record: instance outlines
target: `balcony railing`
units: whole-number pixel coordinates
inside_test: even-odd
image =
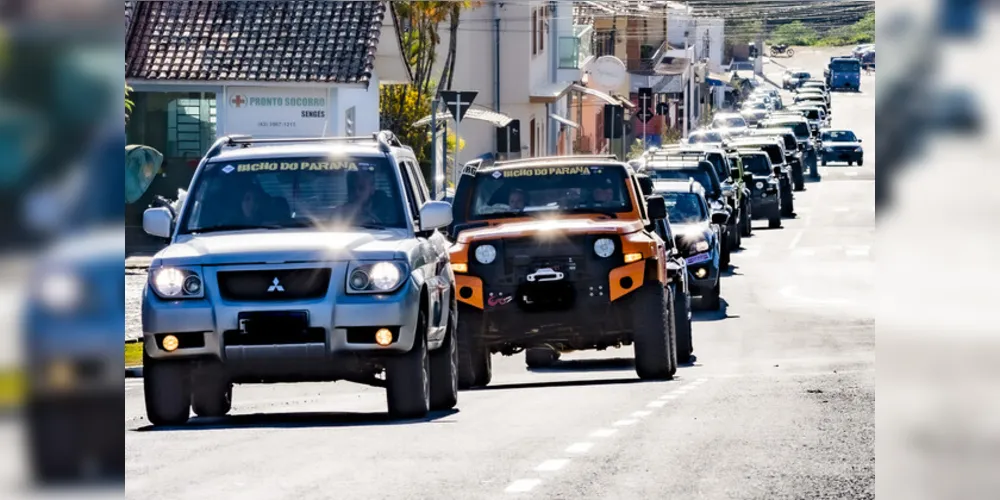
[[[574,36],[564,36],[559,38],[558,52],[560,69],[580,69],[592,55],[592,49],[594,32],[592,26],[586,25],[578,25],[574,27]]]

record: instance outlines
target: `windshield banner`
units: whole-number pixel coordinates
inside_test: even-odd
[[[227,174],[234,172],[241,173],[247,173],[279,171],[358,171],[359,168],[369,170],[373,168],[372,166],[351,161],[319,162],[310,162],[306,161],[296,162],[260,162],[241,164],[236,166],[228,165],[221,170]]]
[[[599,174],[603,171],[601,167],[591,167],[576,166],[572,167],[552,167],[534,168],[518,169],[503,171],[496,171],[491,175],[495,178],[509,178],[539,176],[566,175],[590,175]]]

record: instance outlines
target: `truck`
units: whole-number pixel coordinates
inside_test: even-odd
[[[836,89],[840,89],[856,91],[860,90],[861,68],[861,61],[853,57],[831,57],[828,66],[824,71],[824,74],[827,85],[831,90]]]

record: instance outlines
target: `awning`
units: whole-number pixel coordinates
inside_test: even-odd
[[[577,84],[573,84],[570,90],[577,92],[593,96],[602,100],[609,104],[621,105],[629,109],[633,109],[637,107],[628,99],[621,96],[615,96],[593,89],[588,88]]]
[[[571,82],[558,82],[543,85],[533,88],[528,102],[535,103],[554,103],[563,97],[570,89],[574,84]]]
[[[566,126],[578,129],[580,128],[580,125],[568,119],[553,113],[554,114],[549,114],[549,118],[550,118]]]
[[[477,107],[474,104],[467,112],[463,121],[469,119],[488,122],[498,128],[506,127],[513,119],[505,114],[496,112],[482,107]],[[446,121],[452,118],[450,111],[446,107],[443,111],[439,111],[437,115],[437,121]],[[431,118],[431,114],[413,123],[414,127],[430,126]]]

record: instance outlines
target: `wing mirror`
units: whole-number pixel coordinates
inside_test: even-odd
[[[730,169],[730,177],[735,180],[740,178],[740,173],[739,168],[734,167]]]
[[[446,227],[452,223],[453,219],[452,208],[450,204],[442,201],[429,201],[424,203],[420,210],[420,227],[421,231],[430,231],[441,228]]]
[[[657,195],[653,195],[646,198],[648,215],[651,220],[659,220],[667,218],[667,213],[665,201],[662,196]]]
[[[174,222],[171,209],[166,207],[158,207],[145,210],[143,214],[143,230],[148,234],[152,236],[167,239],[171,237]]]
[[[748,172],[743,175],[743,181],[747,184],[751,184],[753,181],[753,174]]]
[[[716,212],[712,214],[711,220],[713,224],[719,225],[723,225],[727,224],[729,217],[728,213],[722,212]]]
[[[772,171],[775,176],[780,177],[782,174],[782,169],[780,166],[777,166],[773,167]]]

